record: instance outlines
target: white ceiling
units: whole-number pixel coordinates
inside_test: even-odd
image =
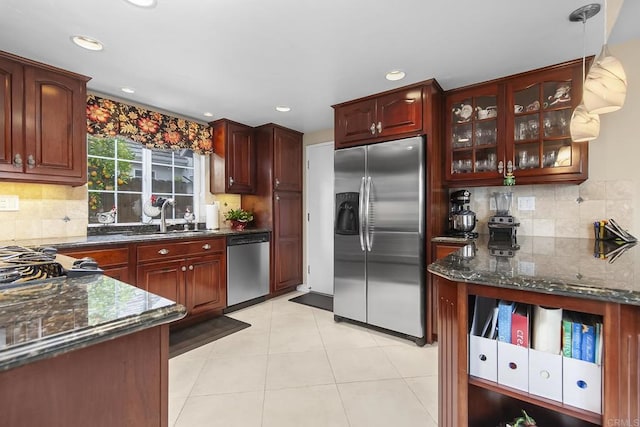
[[[121,0],[0,0],[0,49],[92,77],[88,89],[205,122],[223,117],[251,125],[273,122],[307,133],[333,127],[333,104],[435,77],[445,90],[582,57],[583,26],[568,20],[569,13],[588,2],[584,0],[393,0],[160,0],[154,9],[140,9]],[[608,44],[640,38],[640,0],[626,0]],[[598,53],[603,41],[604,15],[603,11],[587,22],[586,55]],[[98,38],[106,47],[99,53],[76,48],[69,37],[78,34]],[[407,77],[399,82],[386,81],[383,74],[393,69],[405,70]],[[277,113],[273,107],[283,104],[293,108],[289,113]],[[137,89],[132,96],[120,91],[124,85]],[[206,110],[214,114],[213,119],[202,116]]]

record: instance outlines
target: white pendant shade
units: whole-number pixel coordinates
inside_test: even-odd
[[[599,115],[587,112],[587,111],[583,103],[580,103],[573,112],[570,123],[570,129],[571,137],[574,142],[580,142],[593,140],[599,136],[600,126],[600,122]]]
[[[627,81],[625,72],[619,60],[612,56],[608,53],[607,45],[604,45],[600,54],[586,76],[583,93],[583,102],[584,106],[589,113],[596,114],[602,114],[612,112],[620,109],[623,105],[626,97]]]

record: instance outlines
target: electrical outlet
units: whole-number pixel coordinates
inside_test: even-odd
[[[16,195],[0,195],[0,211],[19,211],[19,197]]]
[[[531,196],[532,197],[518,197],[518,210],[523,211],[534,211],[535,209],[535,197]]]

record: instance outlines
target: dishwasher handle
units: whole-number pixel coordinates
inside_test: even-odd
[[[265,242],[269,242],[269,232],[262,232],[260,233],[245,234],[237,235],[227,236],[227,246],[235,246],[240,245],[260,243]]]

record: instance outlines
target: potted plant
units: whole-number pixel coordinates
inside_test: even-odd
[[[235,230],[242,230],[246,227],[249,222],[253,220],[253,215],[252,213],[241,208],[236,209],[230,209],[225,215],[225,219],[231,222],[231,228]]]

